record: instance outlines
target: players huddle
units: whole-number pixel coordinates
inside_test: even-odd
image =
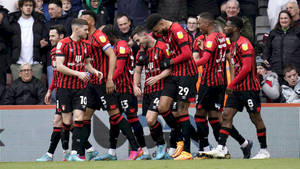
[[[137,116],[137,96],[143,96],[142,111],[146,119],[153,140],[157,146],[156,160],[166,159],[183,160],[212,158],[226,158],[231,157],[225,143],[229,135],[239,142],[245,158],[250,158],[253,142],[243,138],[232,124],[233,118],[236,113],[246,107],[250,117],[257,130],[257,134],[261,149],[252,159],[259,159],[270,158],[267,148],[266,139],[266,129],[260,113],[261,108],[259,95],[260,87],[259,79],[257,77],[254,50],[249,40],[240,35],[240,30],[243,25],[241,18],[237,17],[229,18],[224,29],[225,35],[215,29],[213,16],[208,13],[200,14],[198,20],[200,29],[203,34],[194,40],[194,44],[190,37],[180,24],[164,19],[158,14],[151,14],[146,21],[146,27],[137,26],[130,37],[141,47],[137,56],[133,56],[131,48],[126,41],[120,39],[116,30],[112,25],[107,25],[101,30],[95,28],[95,13],[88,11],[82,12],[81,19],[74,19],[72,23],[72,35],[64,38],[65,30],[62,25],[53,26],[50,30],[49,34],[52,47],[51,56],[54,73],[52,83],[45,97],[45,102],[49,104],[52,90],[57,89],[57,104],[50,144],[48,152],[36,161],[52,161],[54,152],[60,139],[64,150],[64,160],[68,161],[101,160],[117,160],[116,149],[117,142],[120,131],[125,135],[131,145],[128,160],[150,160],[151,156],[147,148],[142,127]],[[91,119],[95,111],[100,109],[108,111],[110,127],[109,136],[110,147],[107,153],[101,156],[88,141],[91,131]],[[158,119],[158,115],[162,116],[166,123],[171,128],[170,141],[171,145],[168,152],[161,125]],[[191,125],[188,112],[190,104],[196,101],[195,121],[197,130]],[[218,146],[212,149],[208,141],[208,121],[211,126]],[[199,153],[193,157],[190,151],[190,144],[192,138],[199,143]],[[198,78],[198,71],[197,66],[202,66],[203,71],[197,95],[196,83]],[[232,81],[227,83],[226,62],[228,60],[231,70]],[[146,77],[143,90],[141,87],[141,73],[144,68]],[[72,146],[70,152],[68,147],[70,132],[72,130]],[[228,95],[225,105],[224,102],[226,93]],[[127,114],[125,119],[122,113]],[[148,30],[152,31],[149,35]]]

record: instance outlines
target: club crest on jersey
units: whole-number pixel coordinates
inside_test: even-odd
[[[226,38],[226,41],[229,46],[231,43],[230,39],[228,38]]]
[[[61,105],[62,112],[63,111],[67,110],[66,109],[66,105]]]
[[[184,38],[183,37],[183,33],[180,31],[181,32],[177,32],[177,37],[180,39]]]
[[[170,52],[169,49],[166,49],[166,53],[169,57],[170,56]]]
[[[245,51],[249,50],[248,49],[248,44],[244,43],[243,45],[242,43],[242,49]]]
[[[125,48],[124,47],[120,47],[119,51],[121,55],[122,54],[125,54]]]
[[[212,41],[207,41],[206,46],[207,48],[211,48],[212,46]]]
[[[104,37],[103,35],[99,37],[100,41],[103,43],[107,42],[106,41],[105,35]]]

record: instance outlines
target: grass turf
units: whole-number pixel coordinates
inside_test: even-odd
[[[180,161],[167,160],[155,161],[107,161],[97,162],[93,161],[89,162],[0,162],[0,169],[63,169],[95,169],[93,168],[102,169],[163,169],[161,168],[170,169],[191,169],[195,168],[200,169],[300,169],[300,159],[278,159],[256,160],[230,159],[232,160],[202,160]]]

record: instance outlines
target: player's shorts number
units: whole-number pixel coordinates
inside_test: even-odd
[[[56,108],[59,109],[59,100],[56,100]]]
[[[124,111],[127,111],[125,110],[129,107],[128,100],[122,100],[121,103],[121,105]]]
[[[105,96],[101,96],[100,98],[103,105],[106,107],[106,103],[107,103],[104,97]]]
[[[87,103],[87,97],[85,96],[80,96],[81,102],[82,105],[86,105]]]
[[[158,108],[159,102],[160,101],[159,98],[155,98],[153,102]]]
[[[185,87],[179,86],[179,90],[178,94],[182,96],[186,96],[189,92],[189,88],[187,87]]]
[[[249,108],[252,108],[254,105],[252,100],[250,99],[247,100],[247,101]]]

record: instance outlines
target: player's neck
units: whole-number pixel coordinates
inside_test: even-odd
[[[77,41],[76,42],[81,40],[81,38],[75,34],[73,33],[70,37],[73,41]]]
[[[214,27],[209,27],[207,31],[207,35],[209,35],[213,33],[214,31],[215,33],[215,31]]]
[[[91,27],[90,27],[89,31],[89,35],[92,35],[96,30],[97,29],[93,26]]]
[[[147,43],[148,49],[150,48],[153,48],[155,46],[156,40],[155,39],[151,37],[150,39],[149,37],[148,45]]]
[[[236,42],[239,38],[240,37],[240,33],[238,32],[234,32],[232,36],[231,35],[230,39],[232,42]]]

